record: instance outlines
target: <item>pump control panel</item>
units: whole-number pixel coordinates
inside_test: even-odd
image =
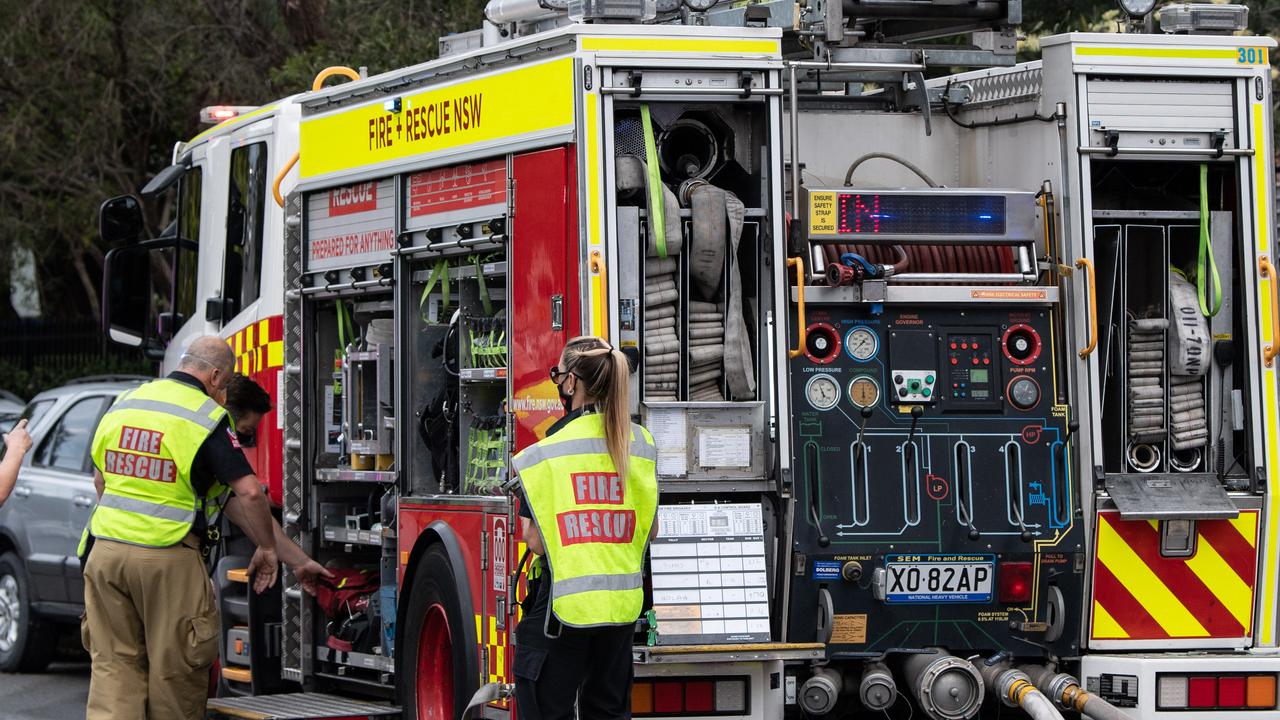
[[[832,632],[830,651],[877,654],[888,649],[937,645],[1014,651],[1029,641],[1065,654],[1078,650],[1073,616],[1062,598],[1079,596],[1083,564],[1081,531],[1074,515],[1077,502],[1070,478],[1066,408],[1058,399],[1065,389],[1049,343],[1041,341],[1053,332],[1053,306],[809,304],[809,340],[818,329],[825,352],[803,354],[792,361],[793,397],[806,399],[793,406],[797,507],[790,637],[800,642],[818,638],[827,596],[836,627],[858,617],[859,632]],[[861,569],[854,579],[842,570],[852,562]]]

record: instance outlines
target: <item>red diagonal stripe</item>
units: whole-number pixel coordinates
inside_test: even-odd
[[[1168,635],[1149,613],[1100,561],[1094,563],[1094,600],[1100,603],[1117,623],[1124,629],[1131,639],[1154,639],[1167,638]]]
[[[1256,576],[1256,558],[1255,549],[1228,520],[1205,520],[1197,522],[1197,530],[1203,539],[1207,540],[1224,560],[1250,588],[1254,588]]]
[[[1201,578],[1197,575],[1181,559],[1161,557],[1159,533],[1146,520],[1130,521],[1107,519],[1109,524],[1138,556],[1157,576],[1213,637],[1242,637],[1246,632],[1233,615],[1209,589]]]

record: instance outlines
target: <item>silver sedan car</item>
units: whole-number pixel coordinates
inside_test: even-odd
[[[95,502],[90,446],[98,421],[118,395],[148,379],[123,375],[85,378],[37,395],[22,411],[34,444],[24,459],[14,491],[0,511],[0,672],[33,672],[43,670],[52,659],[59,634],[78,619],[83,609],[83,582],[76,549]]]

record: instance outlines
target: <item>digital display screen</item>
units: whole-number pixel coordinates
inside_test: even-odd
[[[966,195],[942,193],[913,194],[841,193],[836,196],[836,226],[839,234],[867,234],[937,236],[1003,236],[1006,231],[1007,208],[1005,195]]]
[[[977,384],[986,384],[989,380],[989,371],[986,369],[971,369],[969,377],[971,382]]]

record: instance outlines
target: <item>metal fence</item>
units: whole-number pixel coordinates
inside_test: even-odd
[[[28,399],[35,394],[78,377],[106,374],[153,374],[153,368],[138,351],[105,343],[98,322],[93,320],[48,321],[37,319],[0,320],[0,387]]]

